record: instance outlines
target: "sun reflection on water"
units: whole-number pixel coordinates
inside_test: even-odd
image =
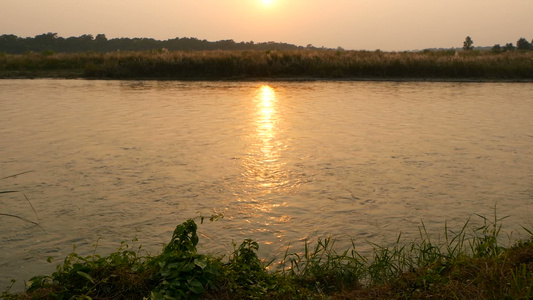
[[[254,115],[253,122],[256,127],[255,133],[255,137],[252,137],[248,153],[248,158],[245,162],[245,166],[247,174],[248,184],[258,192],[263,195],[279,190],[283,185],[285,175],[283,171],[283,165],[280,160],[280,151],[283,146],[277,137],[280,129],[279,124],[280,119],[278,111],[276,94],[274,89],[267,85],[263,85],[257,90],[257,94],[254,100],[256,107],[256,111]]]
[[[275,89],[268,85],[263,85],[255,89],[250,99],[247,123],[250,128],[249,134],[245,137],[246,141],[246,147],[240,160],[242,169],[241,178],[241,184],[232,188],[238,201],[236,218],[247,220],[245,222],[256,224],[250,232],[255,235],[258,240],[266,245],[272,245],[282,240],[285,235],[285,227],[291,222],[292,216],[285,215],[283,207],[288,207],[287,199],[289,194],[293,193],[299,182],[290,170],[288,158],[285,152],[288,148],[287,141],[284,136],[285,124],[278,96]],[[276,238],[272,240],[272,233]]]
[[[289,176],[281,159],[281,153],[285,147],[282,140],[279,136],[282,130],[280,124],[282,120],[279,113],[278,101],[275,89],[268,85],[262,85],[256,89],[252,98],[252,103],[250,114],[250,125],[253,129],[247,139],[247,146],[245,154],[242,160],[242,165],[245,169],[242,175],[244,196],[243,194],[240,201],[252,204],[255,211],[270,212],[273,208],[283,204],[278,203],[274,205],[266,196],[272,193],[283,191],[287,184]]]

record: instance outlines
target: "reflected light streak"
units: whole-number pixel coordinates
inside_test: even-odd
[[[265,234],[271,231],[271,227],[292,222],[290,216],[277,214],[279,208],[287,205],[287,202],[279,202],[279,195],[289,192],[296,187],[298,183],[291,179],[291,173],[286,167],[286,163],[282,158],[282,154],[286,146],[281,135],[283,131],[283,122],[279,110],[278,100],[275,89],[267,85],[263,85],[257,88],[252,99],[250,114],[250,124],[252,130],[248,138],[248,144],[245,155],[242,160],[244,171],[242,175],[242,190],[235,194],[240,202],[238,210],[239,214],[254,217],[249,222],[256,220],[257,224],[266,230]],[[284,235],[280,231],[278,240]]]
[[[277,138],[280,131],[279,125],[280,119],[275,90],[271,87],[267,85],[263,85],[256,90],[256,94],[253,99],[255,106],[251,117],[252,124],[255,128],[254,132],[250,137],[250,143],[248,148],[246,158],[242,161],[245,168],[244,176],[246,192],[253,200],[276,191],[281,191],[288,183],[288,176],[287,171],[283,169],[283,164],[280,160],[280,152],[283,148],[282,142]],[[266,211],[272,208],[272,205],[266,205],[264,203],[257,205],[256,210]]]
[[[279,183],[279,177],[281,169],[281,165],[279,162],[279,149],[274,140],[276,135],[276,124],[278,117],[275,105],[276,97],[274,89],[266,85],[262,85],[259,90],[259,96],[257,106],[258,110],[257,121],[257,135],[259,139],[257,146],[260,150],[260,156],[257,156],[256,165],[251,167],[254,167],[255,178],[262,187],[269,189],[267,192],[271,192]]]

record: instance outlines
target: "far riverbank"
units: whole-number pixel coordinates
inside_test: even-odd
[[[387,81],[481,81],[528,82],[533,80],[533,55],[527,52],[516,52],[496,53],[476,51],[462,52],[447,51],[433,52],[403,52],[316,50],[301,50],[281,51],[170,51],[122,52],[100,53],[89,52],[83,53],[29,53],[20,55],[0,54],[0,78],[54,78],[180,80],[279,80],[288,81],[299,80],[310,81],[314,80]]]

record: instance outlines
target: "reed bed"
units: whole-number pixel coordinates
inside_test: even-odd
[[[420,227],[420,239],[406,244],[398,237],[397,241],[388,246],[373,245],[373,252],[367,256],[362,255],[354,248],[339,252],[332,238],[319,239],[316,243],[306,242],[302,251],[292,252],[288,250],[277,267],[258,258],[258,243],[250,239],[245,240],[227,257],[199,254],[196,247],[199,242],[196,222],[191,219],[177,226],[170,241],[157,256],[140,256],[140,247],[131,247],[123,242],[118,250],[105,257],[95,254],[97,244],[92,255],[82,256],[74,252],[65,258],[52,275],[34,277],[29,280],[27,293],[10,295],[9,290],[3,292],[2,297],[8,299],[255,299],[532,299],[533,295],[533,231],[524,227],[530,239],[516,242],[511,248],[500,245],[501,218],[495,216],[490,219],[480,216],[483,224],[473,228],[469,220],[460,228],[454,231],[445,226],[443,238],[435,242],[428,234],[423,223]]]
[[[447,51],[433,52],[403,52],[316,50],[291,50],[283,51],[273,50],[271,51],[169,51],[86,53],[31,53],[20,55],[0,54],[0,78],[49,77],[68,77],[114,79],[174,79],[178,80],[259,79],[267,78],[280,79],[403,79],[475,79],[498,80],[533,80],[533,55],[528,52],[515,51],[498,53],[476,51],[460,52]]]

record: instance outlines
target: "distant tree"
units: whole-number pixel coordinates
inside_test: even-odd
[[[24,39],[24,42],[27,46],[29,51],[41,52],[47,50],[57,50],[60,44],[63,39],[58,37],[57,33],[49,32],[45,34],[37,35],[33,38],[29,38]]]
[[[80,40],[86,42],[90,42],[94,40],[94,38],[92,34],[84,34],[79,37]]]
[[[291,44],[275,42],[267,42],[257,43],[252,41],[238,43],[233,40],[224,40],[212,42],[195,38],[176,38],[163,41],[156,40],[152,38],[117,38],[109,39],[103,34],[99,34],[94,37],[90,34],[85,34],[78,37],[73,36],[66,38],[58,37],[56,33],[50,32],[33,37],[23,38],[12,35],[0,35],[0,52],[11,53],[24,53],[28,51],[41,52],[50,50],[56,53],[66,53],[93,51],[105,52],[121,50],[122,51],[145,51],[165,48],[171,50],[214,50],[218,49],[231,50],[271,50],[275,49],[282,50],[305,49],[305,47]],[[308,45],[312,49],[318,49],[313,46]]]
[[[95,38],[96,43],[97,42],[104,43],[108,41],[108,40],[105,34],[97,34]]]
[[[5,43],[12,42],[17,42],[18,38],[19,39],[16,35],[10,34],[4,34],[0,36],[0,42],[7,42]]]
[[[106,46],[108,45],[108,40],[105,34],[97,34],[95,38],[94,37],[95,49],[96,51],[100,51],[102,52],[106,50]]]
[[[533,50],[533,45],[530,43],[524,38],[520,38],[517,42],[517,49],[520,50]]]
[[[465,51],[469,51],[474,49],[473,45],[473,41],[470,36],[467,36],[465,39],[464,43],[463,44],[463,48]]]
[[[27,51],[27,49],[23,39],[18,37],[18,36],[11,34],[5,34],[0,36],[0,52],[13,53],[23,53]]]
[[[493,46],[491,50],[494,53],[499,53],[503,52],[503,50],[501,46],[499,45],[501,44],[497,44]]]
[[[507,43],[504,48],[504,51],[511,51],[515,50],[515,48],[513,44],[514,43]]]
[[[49,33],[38,35],[36,35],[34,39],[40,41],[54,41],[58,38],[58,34],[57,33],[47,32]]]

